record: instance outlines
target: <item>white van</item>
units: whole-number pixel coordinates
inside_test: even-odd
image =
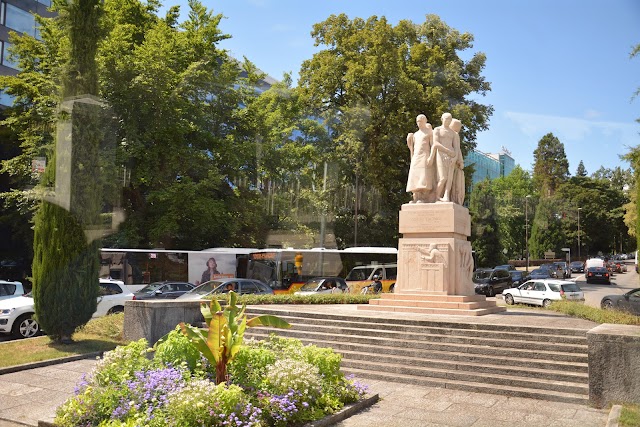
[[[354,267],[345,278],[346,282],[349,287],[351,293],[360,293],[362,287],[369,285],[373,280],[373,276],[377,275],[383,283],[383,292],[393,292],[397,276],[397,264],[393,264],[373,264]]]
[[[585,272],[588,268],[595,267],[605,267],[605,264],[603,259],[597,258],[594,258],[586,260],[585,265]]]

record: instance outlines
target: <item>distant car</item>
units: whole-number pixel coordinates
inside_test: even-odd
[[[552,274],[551,276],[551,271],[547,268],[539,268],[531,271],[529,275],[529,279],[546,279],[553,278]]]
[[[0,280],[0,300],[3,300],[24,295],[25,293],[24,288],[21,282],[17,281],[8,281]]]
[[[512,280],[508,270],[502,269],[478,269],[473,273],[472,280],[475,284],[475,294],[481,294],[492,297],[506,289],[512,287]]]
[[[581,261],[574,261],[570,263],[570,268],[573,274],[574,273],[583,273],[584,271],[584,263]]]
[[[493,268],[496,269],[504,269],[511,272],[511,271],[515,271],[517,270],[516,267],[510,264],[505,264],[507,265],[500,265]]]
[[[590,267],[586,269],[585,275],[587,283],[600,283],[611,284],[610,280],[611,276],[610,272],[608,271],[606,267]]]
[[[617,309],[629,312],[640,316],[640,287],[621,295],[608,295],[602,298],[601,303],[601,307],[605,309]]]
[[[570,278],[571,276],[571,270],[567,262],[554,262],[554,263],[557,267],[558,265],[559,275],[561,274],[563,279]]]
[[[518,270],[512,270],[514,271],[509,271],[510,274],[512,279],[512,286],[514,287],[518,286],[528,280],[529,280],[529,277],[526,272]]]
[[[145,286],[145,287],[134,293],[133,300],[158,299],[175,299],[187,292],[195,288],[195,285],[187,282],[176,282],[166,281],[164,282],[155,282]]]
[[[232,290],[240,295],[247,294],[274,294],[273,290],[267,285],[260,281],[252,279],[228,278],[223,279],[217,279],[206,282],[178,297],[177,300],[196,300],[216,294],[221,293],[226,293]]]
[[[544,279],[540,280],[531,280],[515,288],[508,289],[502,292],[506,304],[520,303],[538,305],[545,307],[549,306],[553,301],[565,298],[568,300],[584,302],[584,293],[574,282],[550,279]]]
[[[559,278],[563,276],[564,272],[562,268],[554,263],[545,263],[547,264],[543,264],[538,268],[541,268],[548,269],[550,274],[552,278]]]
[[[317,277],[307,281],[300,289],[301,290],[295,292],[296,295],[304,295],[343,292],[348,291],[348,287],[344,279],[337,277]],[[338,291],[334,291],[333,283]]]
[[[40,327],[34,316],[35,312],[33,298],[31,293],[25,295],[0,301],[0,333],[10,333],[16,337],[21,338],[29,338],[37,335],[40,331]],[[99,292],[97,309],[92,316],[93,318],[124,311],[124,305],[126,301],[133,299],[133,294],[126,287],[123,282],[106,279],[100,279],[99,284],[100,287]]]

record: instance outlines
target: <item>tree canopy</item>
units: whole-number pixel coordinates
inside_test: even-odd
[[[534,152],[534,163],[533,178],[535,186],[540,189],[541,195],[548,196],[552,196],[559,185],[565,181],[569,175],[569,167],[563,144],[551,132],[543,136]]]

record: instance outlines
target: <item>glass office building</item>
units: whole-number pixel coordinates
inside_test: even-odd
[[[51,0],[0,0],[0,75],[15,75],[18,71],[18,63],[10,57],[9,52],[10,43],[9,38],[10,32],[25,33],[33,36],[39,39],[39,33],[35,19],[35,14],[48,17],[55,15],[46,9],[51,6]],[[12,99],[7,95],[0,91],[0,105],[11,105]]]
[[[507,150],[503,148],[500,153],[494,154],[489,154],[481,152],[477,150],[470,151],[465,158],[465,167],[473,164],[474,170],[472,177],[472,186],[476,183],[484,180],[488,178],[490,180],[509,175],[515,166],[515,160],[511,157],[511,153]]]

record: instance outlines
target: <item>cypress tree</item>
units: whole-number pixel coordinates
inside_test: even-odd
[[[102,105],[91,96],[97,94],[98,83],[95,59],[100,32],[99,22],[102,11],[102,0],[72,0],[67,3],[56,1],[55,6],[60,8],[58,17],[66,26],[70,43],[69,58],[61,75],[63,103],[61,107],[56,142],[56,148],[43,177],[43,186],[56,189],[53,196],[45,196],[35,217],[33,275],[33,291],[36,316],[41,326],[55,341],[68,342],[76,328],[86,323],[95,311],[97,305],[99,265],[99,241],[91,238],[87,232],[98,224],[101,201],[98,157],[103,132],[101,119]]]

